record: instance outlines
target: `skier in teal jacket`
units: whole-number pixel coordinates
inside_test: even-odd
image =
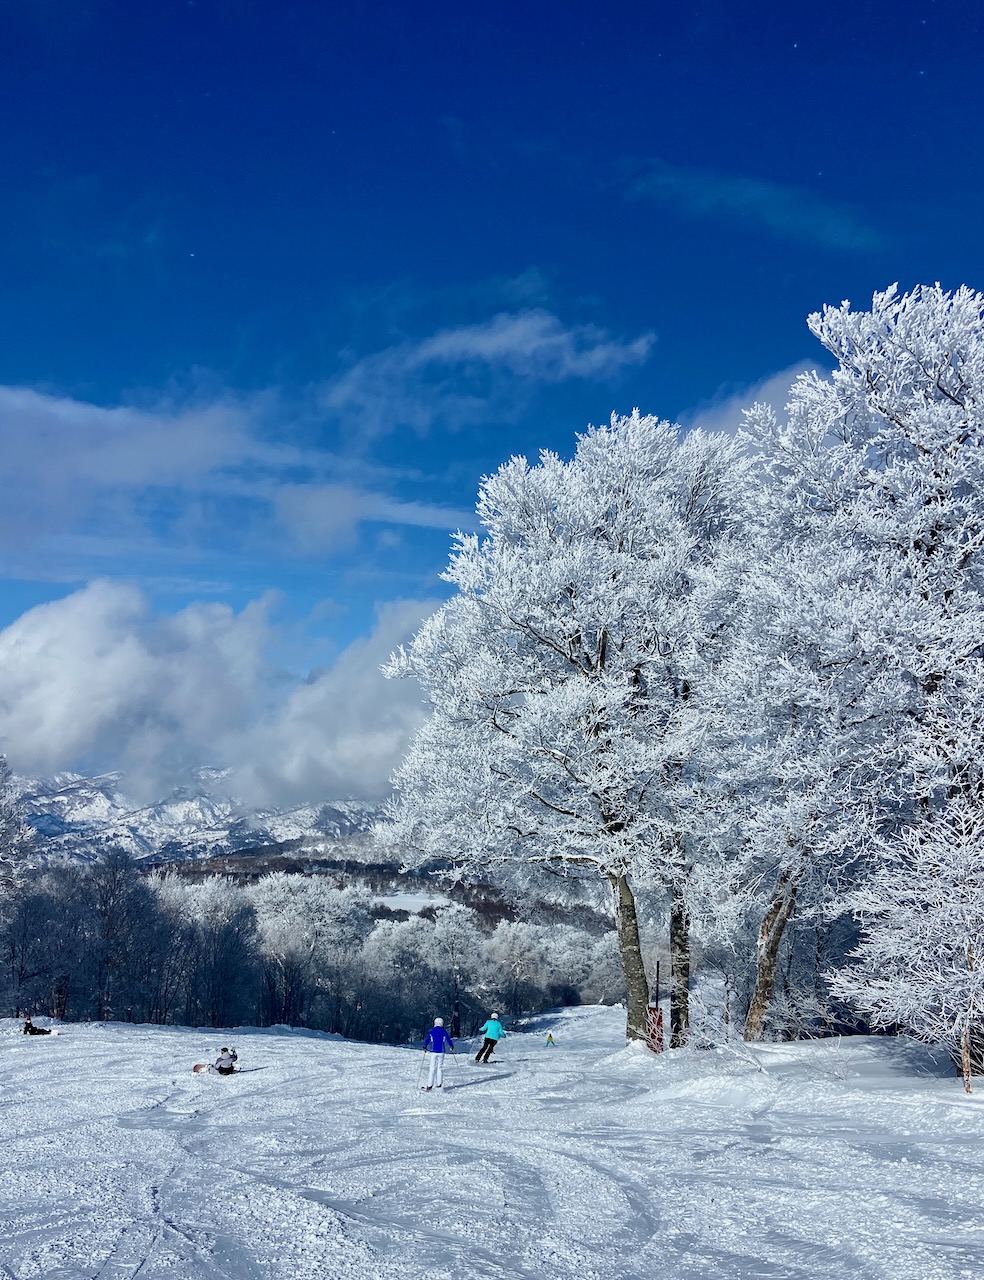
[[[480,1029],[479,1033],[484,1035],[485,1039],[474,1061],[487,1063],[499,1040],[505,1036],[504,1028],[498,1018],[498,1012],[493,1012],[490,1017]]]

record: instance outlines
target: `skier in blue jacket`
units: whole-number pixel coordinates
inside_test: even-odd
[[[445,1029],[442,1018],[436,1018],[433,1027],[427,1034],[424,1041],[424,1052],[430,1056],[428,1082],[424,1087],[428,1092],[435,1086],[440,1089],[443,1085],[443,1060],[444,1054],[447,1049],[454,1051],[454,1042]]]
[[[479,1029],[479,1033],[484,1035],[485,1039],[475,1059],[478,1063],[488,1063],[489,1059],[499,1040],[505,1036],[504,1028],[498,1018],[498,1013],[494,1011],[484,1025]]]

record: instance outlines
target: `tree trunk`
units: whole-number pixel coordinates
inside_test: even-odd
[[[970,1006],[967,1011],[961,1037],[961,1065],[965,1090],[969,1095],[972,1091],[973,1056],[972,1051],[972,1032],[976,1010],[976,1002],[971,999]],[[974,944],[968,940],[966,948],[966,960],[968,972],[974,974],[976,967],[976,950]]]
[[[961,1066],[965,1090],[968,1094],[972,1093],[971,1032],[971,1021],[969,1015],[965,1022],[961,1037]]]
[[[772,1001],[779,950],[785,928],[795,909],[796,894],[802,871],[797,866],[783,870],[780,874],[771,901],[760,926],[757,943],[757,962],[756,981],[745,1024],[744,1037],[745,1041],[759,1041],[763,1038],[765,1019]]]
[[[690,956],[689,920],[681,889],[675,882],[671,890],[670,923],[670,948],[671,970],[670,993],[670,1048],[681,1047],[686,1044],[689,1036],[689,1002]]]
[[[645,1039],[649,988],[642,955],[634,896],[626,874],[613,874],[608,877],[615,895],[616,926],[621,960],[625,977],[628,1002],[627,1012],[626,1039]]]

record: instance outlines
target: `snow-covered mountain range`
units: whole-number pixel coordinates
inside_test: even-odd
[[[110,848],[122,848],[138,859],[155,862],[208,858],[270,846],[317,847],[368,833],[381,815],[381,806],[355,800],[340,800],[282,810],[252,808],[230,792],[228,773],[218,769],[202,768],[190,771],[183,783],[157,802],[139,805],[127,795],[125,775],[117,772],[91,777],[65,772],[46,779],[17,779],[26,819],[40,835],[43,855],[65,855],[82,860],[94,859]]]

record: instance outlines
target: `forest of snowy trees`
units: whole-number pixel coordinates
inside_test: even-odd
[[[61,863],[22,874],[3,900],[0,927],[0,1005],[6,1015],[43,1012],[58,1018],[214,1026],[286,1024],[326,1030],[365,1040],[399,1042],[419,1036],[438,1010],[447,1011],[466,1034],[472,1033],[493,1006],[514,1015],[528,1009],[578,1002],[611,1002],[621,995],[621,976],[611,935],[567,925],[500,919],[496,923],[471,907],[448,901],[425,914],[393,915],[365,887],[336,887],[326,877],[274,872],[247,886],[218,875],[197,882],[172,870],[145,874],[125,853],[109,853],[90,864]]]
[[[984,778],[984,460],[984,296],[936,287],[876,294],[870,312],[828,306],[808,323],[835,363],[833,373],[800,375],[783,407],[756,405],[731,434],[687,431],[637,412],[580,436],[572,460],[513,458],[480,485],[481,536],[459,535],[445,576],[455,593],[384,670],[420,682],[430,713],[399,768],[387,841],[397,840],[408,863],[450,859],[464,877],[556,875],[598,882],[608,894],[615,929],[608,941],[571,928],[508,922],[491,931],[462,906],[399,922],[376,920],[366,896],[303,877],[274,876],[248,888],[140,875],[125,859],[18,874],[16,818],[8,804],[0,837],[13,868],[2,915],[4,1001],[61,1015],[201,1023],[298,1022],[368,1038],[399,1039],[416,1031],[436,1003],[467,1015],[492,1001],[516,1012],[552,1001],[627,998],[627,1035],[641,1037],[654,981],[654,919],[667,942],[672,1043],[735,1033],[753,1039],[853,1028],[901,1029],[947,1043],[968,1079],[984,1048]]]

